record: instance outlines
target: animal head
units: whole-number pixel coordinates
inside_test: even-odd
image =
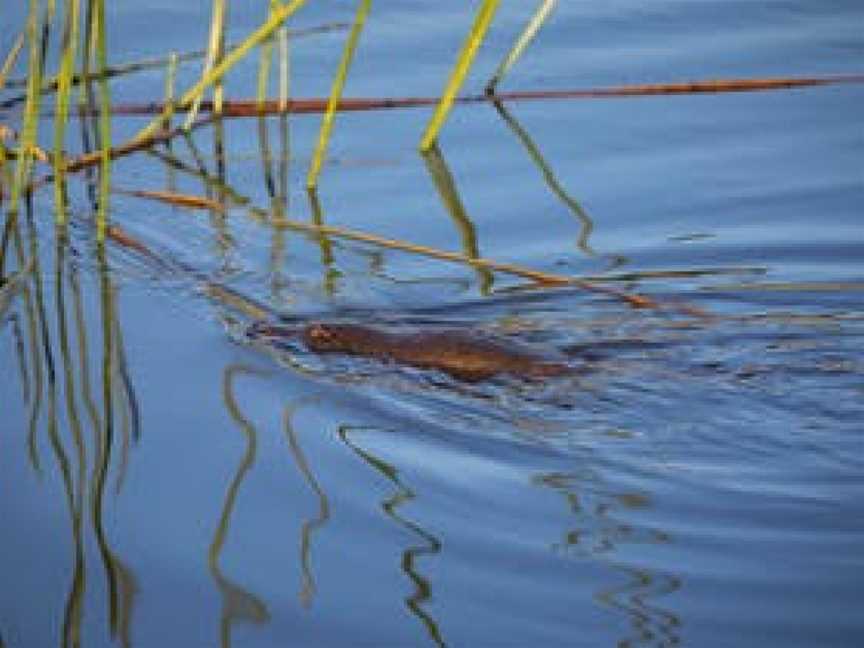
[[[345,326],[336,324],[326,323],[313,323],[306,326],[303,332],[303,339],[307,346],[315,350],[340,349],[344,344],[344,332]]]

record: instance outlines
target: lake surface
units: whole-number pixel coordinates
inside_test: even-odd
[[[290,116],[287,154],[279,117],[225,122],[224,215],[135,198],[128,190],[171,190],[219,198],[201,177],[217,178],[212,127],[195,132],[196,154],[179,140],[161,158],[141,153],[115,162],[111,218],[152,253],[114,243],[101,259],[88,224],[93,202],[83,177],[69,179],[73,219],[68,246],[56,242],[51,188],[34,194],[31,228],[22,212],[22,239],[38,253],[38,271],[0,293],[0,646],[724,646],[850,647],[861,641],[864,585],[864,85],[843,84],[772,92],[533,102],[457,107],[440,135],[440,160],[427,161],[415,152],[429,109],[339,114],[318,194],[324,223],[594,281],[615,292],[539,287],[526,280],[357,242],[271,227],[273,213],[306,222],[317,217],[303,186],[321,116]],[[859,2],[663,2],[563,2],[500,89],[550,89],[706,79],[861,73],[864,54],[864,8]],[[245,336],[250,317],[213,293],[223,286],[286,316],[470,329],[563,355],[578,371],[539,383],[507,376],[469,385],[435,372],[365,359],[276,349]],[[376,3],[360,42],[345,96],[433,96],[439,94],[478,3]],[[113,3],[108,26],[111,64],[204,47],[209,19],[207,3]],[[346,32],[338,30],[291,40],[293,96],[326,96]],[[465,87],[479,92],[535,3],[504,3]],[[150,101],[163,95],[161,70],[113,80],[113,101]],[[317,2],[298,13],[292,27],[352,20],[351,2]],[[228,79],[231,98],[254,97],[257,56]],[[237,42],[261,21],[266,8],[232,10],[229,41]],[[24,17],[23,2],[3,23],[0,51],[5,55]],[[133,135],[145,120],[118,117],[111,123],[115,142]],[[620,294],[648,296],[657,308],[633,308]],[[199,72],[194,63],[177,74],[182,88]],[[262,132],[274,159],[262,163]]]

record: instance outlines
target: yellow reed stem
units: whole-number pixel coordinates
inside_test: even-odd
[[[0,91],[4,87],[7,78],[10,71],[14,65],[23,46],[25,33],[21,32],[6,57],[2,66],[0,66]]]
[[[355,20],[345,46],[336,75],[333,82],[327,108],[322,123],[316,147],[307,177],[307,189],[314,189],[317,185],[317,181],[326,151],[335,116],[335,112],[339,102],[358,40],[367,16],[371,7],[371,0],[360,0]]]
[[[55,197],[56,223],[61,226],[65,225],[67,218],[64,187],[64,177],[65,155],[63,148],[65,141],[65,128],[68,118],[71,89],[78,44],[79,16],[80,5],[79,0],[69,0],[67,5],[66,24],[60,70],[58,76],[58,83],[56,103],[54,153],[53,162],[55,181],[54,185]]]
[[[178,103],[181,106],[185,106],[198,97],[210,86],[220,79],[252,49],[264,41],[289,17],[305,4],[306,0],[294,0],[288,4],[272,12],[269,18],[244,41],[227,55],[183,95]],[[141,141],[149,138],[160,128],[163,118],[162,114],[152,121],[135,136],[134,141]]]
[[[468,72],[496,11],[500,0],[483,0],[483,4],[478,12],[468,37],[465,42],[443,93],[434,113],[428,124],[420,143],[420,150],[426,152],[437,138],[439,132],[451,109],[457,94]]]
[[[31,0],[26,26],[26,37],[29,48],[27,97],[24,110],[23,127],[20,139],[20,152],[18,157],[15,175],[10,194],[9,208],[10,218],[15,219],[17,215],[20,197],[31,170],[33,154],[36,140],[38,117],[41,97],[40,88],[41,80],[42,58],[37,35],[37,18],[38,4],[35,0]],[[14,220],[10,225],[14,226]]]
[[[97,219],[97,243],[104,243],[108,225],[108,204],[110,192],[111,150],[112,146],[111,137],[111,110],[107,79],[104,73],[107,63],[107,51],[104,0],[96,0],[96,9],[93,15],[96,23],[95,35],[97,68],[100,74],[99,88],[100,104],[99,124],[101,157],[99,197]]]

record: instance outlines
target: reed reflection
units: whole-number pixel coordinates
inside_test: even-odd
[[[438,538],[417,523],[401,515],[398,511],[399,507],[416,498],[415,493],[403,483],[395,466],[383,460],[364,449],[350,438],[358,433],[381,431],[376,428],[346,425],[341,425],[338,430],[338,434],[343,443],[362,460],[396,487],[394,494],[381,502],[381,508],[387,517],[423,542],[407,548],[402,552],[401,569],[414,585],[414,592],[405,599],[406,607],[422,624],[431,640],[438,646],[446,646],[436,621],[423,605],[431,599],[432,589],[429,580],[419,572],[416,563],[417,559],[423,556],[432,556],[440,553],[442,544]]]
[[[270,145],[268,119],[264,114],[258,117],[259,146],[265,187],[270,199],[270,211],[272,215],[272,222],[277,223],[284,220],[288,214],[289,137],[288,118],[287,112],[278,116],[280,153],[275,171]],[[285,258],[285,229],[280,227],[270,227],[271,237],[269,260],[269,271],[271,279],[271,294],[274,304],[281,304],[287,301],[284,291],[288,284],[284,274]]]
[[[634,634],[620,639],[617,646],[649,645],[674,646],[681,643],[681,620],[679,615],[649,602],[679,590],[682,584],[678,576],[630,566],[614,558],[623,546],[638,544],[669,544],[669,535],[660,530],[634,526],[618,519],[627,512],[646,509],[651,506],[650,496],[639,492],[621,492],[604,483],[602,477],[595,471],[586,469],[579,473],[540,473],[532,480],[535,485],[549,489],[563,497],[568,513],[577,520],[577,525],[566,532],[561,540],[550,545],[553,551],[582,559],[601,562],[623,577],[625,582],[595,591],[594,598],[601,605],[622,613],[628,618]]]
[[[77,411],[77,405],[73,390],[65,389],[67,417],[72,435],[76,468],[75,487],[70,487],[68,506],[72,520],[72,532],[74,551],[73,575],[65,609],[63,631],[64,645],[78,646],[80,642],[80,627],[83,611],[82,607],[85,588],[84,549],[82,529],[82,518],[86,480],[87,458],[80,417]],[[57,314],[59,338],[65,385],[74,385],[73,361],[71,357],[65,300],[63,275],[66,269],[66,243],[65,234],[57,238],[55,292],[55,310]]]
[[[94,532],[105,572],[109,602],[109,633],[113,637],[122,630],[128,640],[132,611],[137,590],[137,580],[129,567],[119,559],[110,546],[103,524],[104,496],[114,442],[115,409],[114,404],[114,388],[118,379],[117,364],[119,342],[115,334],[119,326],[117,313],[115,288],[111,280],[105,245],[100,245],[97,249],[99,268],[103,344],[102,355],[102,395],[104,416],[90,481],[90,506]]]
[[[56,470],[70,523],[70,543],[72,550],[71,577],[62,612],[61,645],[80,647],[89,570],[86,559],[88,513],[91,533],[96,542],[106,580],[107,633],[125,646],[131,645],[131,623],[137,586],[133,571],[123,563],[112,548],[103,524],[104,496],[108,474],[113,463],[114,427],[118,401],[123,409],[135,400],[132,378],[125,365],[115,294],[103,246],[98,246],[96,258],[100,300],[101,358],[101,398],[95,399],[91,390],[90,352],[87,343],[89,325],[85,318],[82,296],[66,230],[58,227],[53,254],[53,275],[42,263],[32,200],[24,200],[25,218],[17,220],[9,239],[21,269],[4,282],[2,325],[9,323],[14,336],[22,390],[22,402],[26,404],[27,453],[31,470],[47,478],[52,467]],[[54,463],[42,463],[38,452],[43,431]],[[87,438],[87,427],[91,429],[91,442]],[[83,401],[86,412],[79,410]]]
[[[326,524],[330,517],[330,504],[327,496],[310,469],[309,464],[302,450],[291,422],[294,409],[286,406],[283,417],[283,425],[291,454],[299,471],[318,499],[318,513],[315,517],[304,520],[301,528],[300,549],[300,564],[303,581],[299,595],[302,604],[306,607],[310,606],[316,592],[316,587],[311,562],[311,549],[313,533]]]
[[[141,435],[140,412],[136,394],[133,387],[125,352],[122,329],[117,318],[114,318],[114,335],[116,340],[115,351],[115,362],[117,378],[113,383],[116,399],[121,405],[121,435],[120,459],[115,480],[115,493],[119,493],[122,489],[126,475],[129,461],[130,445],[139,443]]]
[[[27,435],[28,457],[34,472],[41,474],[42,468],[38,450],[37,437],[38,421],[41,413],[44,388],[43,368],[39,348],[37,307],[35,303],[34,288],[38,257],[31,252],[35,246],[31,243],[29,262],[30,271],[21,281],[20,295],[27,324],[27,336],[33,387],[24,391],[34,396],[30,399],[27,417]],[[20,228],[20,220],[9,216],[6,222],[7,228],[12,227],[13,234],[14,245],[18,266],[24,267],[25,259]]]
[[[336,292],[338,279],[341,278],[342,274],[335,265],[335,258],[333,252],[334,245],[329,236],[323,233],[319,233],[314,236],[318,242],[320,249],[321,264],[324,269],[324,273],[323,288],[325,293],[332,296]],[[317,226],[321,227],[324,223],[323,213],[317,191],[314,187],[307,190],[307,195],[310,205],[313,223]]]
[[[228,192],[224,190],[227,176],[227,160],[225,144],[224,120],[218,114],[213,122],[213,154],[216,166],[216,171],[215,175],[217,182],[212,186],[205,183],[205,193],[208,199],[213,199],[215,204],[221,205],[221,208],[209,210],[209,220],[214,233],[215,241],[215,250],[221,262],[224,270],[230,270],[230,257],[236,246],[236,241],[229,228],[227,204],[228,198]],[[194,141],[189,136],[188,141]]]
[[[31,394],[30,377],[27,362],[24,337],[21,327],[21,314],[18,308],[12,306],[15,299],[24,288],[25,279],[34,266],[30,263],[27,270],[16,271],[10,278],[0,278],[0,328],[8,327],[12,340],[12,345],[15,351],[20,384],[22,393],[22,401],[25,405],[30,402]]]
[[[276,182],[273,167],[273,156],[271,150],[267,125],[269,121],[265,115],[260,115],[256,118],[259,152],[259,157],[262,169],[262,176],[266,193],[272,202],[276,198],[277,192]]]
[[[547,185],[554,194],[561,200],[580,222],[580,230],[577,240],[577,247],[586,254],[592,256],[597,254],[590,245],[589,240],[594,228],[594,222],[578,201],[571,197],[558,181],[553,171],[528,133],[505,107],[502,102],[494,100],[493,105],[508,127],[512,130],[528,153],[530,157],[540,170]]]
[[[475,226],[468,215],[457,189],[455,181],[441,153],[437,143],[433,143],[429,148],[421,153],[428,172],[438,192],[442,203],[454,222],[461,237],[463,252],[468,258],[475,259],[480,258],[479,245]],[[486,267],[476,267],[481,294],[487,294],[491,293],[494,281],[494,274]]]
[[[238,365],[231,365],[223,372],[223,401],[227,411],[243,435],[246,442],[246,448],[234,476],[229,484],[220,516],[208,553],[208,567],[215,583],[222,596],[222,608],[219,625],[221,647],[226,648],[231,646],[232,630],[234,623],[243,622],[259,625],[269,622],[270,617],[266,604],[257,597],[230,580],[222,572],[219,561],[229,530],[231,517],[234,509],[241,484],[254,465],[257,452],[257,433],[254,426],[242,413],[234,394],[234,382],[239,375],[261,375],[258,370]]]
[[[30,394],[29,373],[25,356],[24,339],[21,329],[19,313],[15,312],[6,316],[0,316],[0,327],[4,327],[8,324],[13,342],[19,375],[19,381],[22,392],[22,402],[26,405],[30,399]]]

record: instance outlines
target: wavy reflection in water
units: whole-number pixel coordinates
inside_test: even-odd
[[[620,586],[610,588],[596,593],[595,597],[598,602],[622,612],[630,619],[635,635],[618,641],[618,646],[625,647],[643,645],[662,647],[677,646],[681,644],[681,618],[661,608],[648,604],[653,599],[668,595],[680,589],[682,583],[677,577],[621,565],[613,565],[615,569],[626,576],[627,582]]]
[[[291,420],[294,410],[287,406],[284,411],[283,420],[285,432],[291,454],[298,469],[318,499],[318,513],[316,517],[304,520],[301,528],[300,549],[300,564],[303,581],[299,595],[301,602],[305,607],[309,607],[316,592],[316,587],[311,564],[311,552],[312,536],[315,531],[325,525],[330,517],[330,505],[326,494],[313,474],[297,439]]]
[[[234,381],[237,375],[261,375],[258,370],[238,365],[231,365],[225,369],[223,376],[223,400],[227,411],[242,433],[246,442],[246,449],[235,474],[228,487],[219,521],[208,551],[208,567],[212,577],[222,597],[222,608],[220,620],[220,639],[222,648],[230,648],[232,627],[235,622],[241,621],[258,625],[269,623],[270,617],[266,604],[253,594],[245,590],[224,576],[218,563],[227,537],[232,515],[240,487],[247,474],[254,465],[257,451],[257,433],[253,425],[242,413],[234,395]]]
[[[546,473],[535,476],[532,483],[551,490],[564,498],[568,511],[577,521],[577,525],[566,532],[562,540],[552,545],[553,550],[587,560],[600,561],[625,577],[626,583],[596,591],[593,598],[602,605],[626,615],[634,632],[634,636],[621,638],[616,645],[624,647],[641,645],[676,646],[681,643],[681,619],[674,613],[649,603],[653,599],[663,597],[680,589],[682,585],[679,576],[638,568],[624,564],[614,558],[622,545],[643,544],[667,544],[671,540],[667,533],[659,530],[636,527],[616,518],[616,512],[646,509],[652,505],[648,495],[638,492],[619,492],[606,485],[597,471],[586,469],[579,473]]]
[[[429,556],[439,554],[442,546],[440,540],[416,523],[400,515],[396,509],[417,497],[413,491],[402,483],[396,467],[382,460],[349,439],[349,435],[364,431],[377,432],[377,428],[343,425],[338,428],[339,437],[355,454],[395,486],[396,492],[380,504],[385,514],[398,525],[422,540],[423,544],[406,548],[402,555],[401,568],[415,586],[415,592],[405,599],[405,603],[411,613],[421,621],[429,636],[436,645],[442,646],[446,645],[435,620],[423,606],[431,597],[432,590],[429,580],[420,574],[415,563],[416,559],[424,555]]]

